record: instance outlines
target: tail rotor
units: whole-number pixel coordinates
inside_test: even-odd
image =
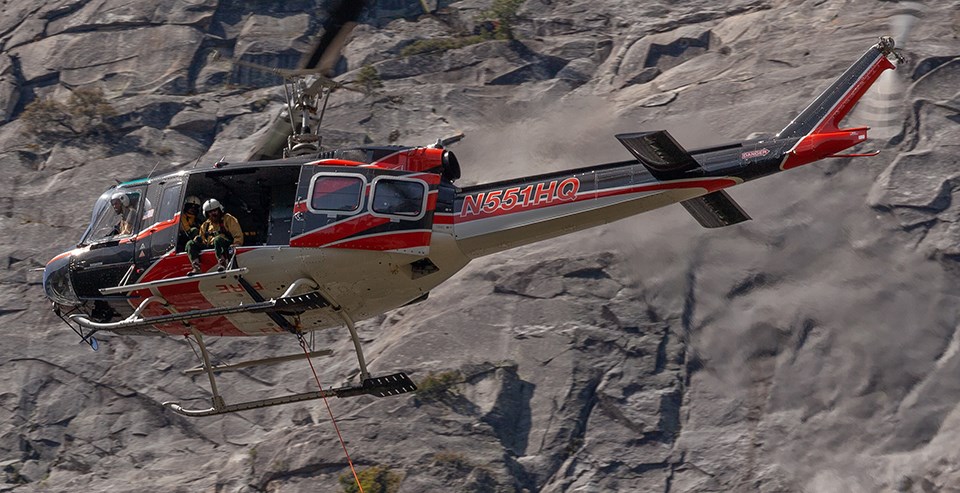
[[[879,140],[888,141],[899,134],[903,129],[905,96],[907,82],[903,79],[907,76],[899,71],[884,71],[878,80],[864,96],[851,117],[855,122],[867,124],[870,128],[870,136]],[[910,1],[897,4],[898,8],[890,15],[889,31],[900,49],[906,46],[910,33],[916,22],[924,17],[926,9],[922,3]]]

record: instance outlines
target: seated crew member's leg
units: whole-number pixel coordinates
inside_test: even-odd
[[[201,272],[200,255],[203,246],[202,241],[198,236],[194,235],[192,240],[186,242],[185,249],[192,268],[188,275],[196,274]]]
[[[192,227],[186,233],[182,230],[178,231],[177,247],[176,252],[187,252],[186,246],[189,242],[197,237],[198,233],[198,228]]]
[[[231,246],[234,240],[228,235],[220,234],[215,237],[213,241],[216,256],[219,264],[218,271],[224,271],[227,267],[231,252]]]

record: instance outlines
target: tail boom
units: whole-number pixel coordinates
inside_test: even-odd
[[[565,174],[552,174],[467,188],[458,193],[453,213],[449,218],[454,227],[454,235],[463,253],[473,258],[600,225],[719,190],[742,182],[739,178],[721,176],[658,181],[638,162],[624,162],[592,168],[573,170]]]
[[[616,135],[618,139],[636,159],[584,168],[475,186],[458,190],[452,210],[435,214],[436,225],[452,233],[461,251],[468,257],[473,258],[600,225],[675,203],[681,203],[702,226],[710,228],[729,226],[751,218],[723,189],[832,156],[865,140],[867,127],[839,129],[840,122],[883,71],[894,67],[888,57],[898,58],[891,38],[882,38],[774,138],[742,141],[704,149],[686,150],[664,130]]]

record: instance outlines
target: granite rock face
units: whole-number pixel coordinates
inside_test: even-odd
[[[417,383],[441,382],[428,392],[384,399],[367,397],[329,402],[358,468],[385,467],[401,478],[399,491],[547,492],[576,491],[946,491],[960,483],[960,386],[958,205],[952,200],[960,169],[960,2],[927,5],[903,45],[908,62],[895,73],[904,92],[894,109],[902,126],[891,139],[867,143],[883,151],[877,158],[824,161],[730,191],[755,220],[723,230],[703,230],[678,206],[478,260],[419,303],[358,324],[374,373],[408,372]],[[159,402],[176,399],[201,407],[210,399],[205,377],[179,374],[198,362],[183,340],[104,336],[100,352],[92,352],[48,310],[37,270],[81,236],[96,196],[116,181],[247,156],[280,117],[284,103],[278,79],[210,57],[212,49],[251,62],[291,69],[309,56],[332,2],[299,0],[275,5],[188,0],[167,3],[53,0],[0,5],[0,199],[0,317],[0,491],[337,491],[348,466],[323,403],[297,404],[213,418],[186,419],[163,409]],[[746,0],[722,2],[522,1],[509,40],[493,40],[404,57],[399,52],[418,40],[470,36],[492,1],[426,2],[436,13],[416,17],[422,2],[382,1],[355,31],[338,66],[338,78],[352,81],[366,65],[377,69],[384,86],[372,95],[338,92],[327,111],[325,142],[427,144],[463,129],[468,137],[454,149],[465,171],[460,185],[627,159],[613,133],[666,128],[689,148],[777,132],[881,35],[890,33],[889,17],[905,6],[892,2]],[[65,101],[79,88],[102,88],[111,108],[106,135],[31,134],[23,112],[33,100]],[[224,374],[220,386],[228,400],[316,390],[310,369],[301,362]],[[356,364],[345,329],[314,334],[316,347],[334,349],[333,357],[315,361],[325,387],[356,380]],[[234,360],[299,352],[293,336],[251,340],[213,339],[209,348],[219,359]]]

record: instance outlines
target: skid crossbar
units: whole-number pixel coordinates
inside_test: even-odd
[[[333,355],[333,350],[326,349],[311,352],[306,354],[302,353],[242,362],[238,363],[213,366],[211,370],[217,373],[237,370],[257,366],[274,364],[302,359],[309,357],[323,357]],[[201,366],[182,371],[183,375],[192,375],[202,373],[206,370]]]

